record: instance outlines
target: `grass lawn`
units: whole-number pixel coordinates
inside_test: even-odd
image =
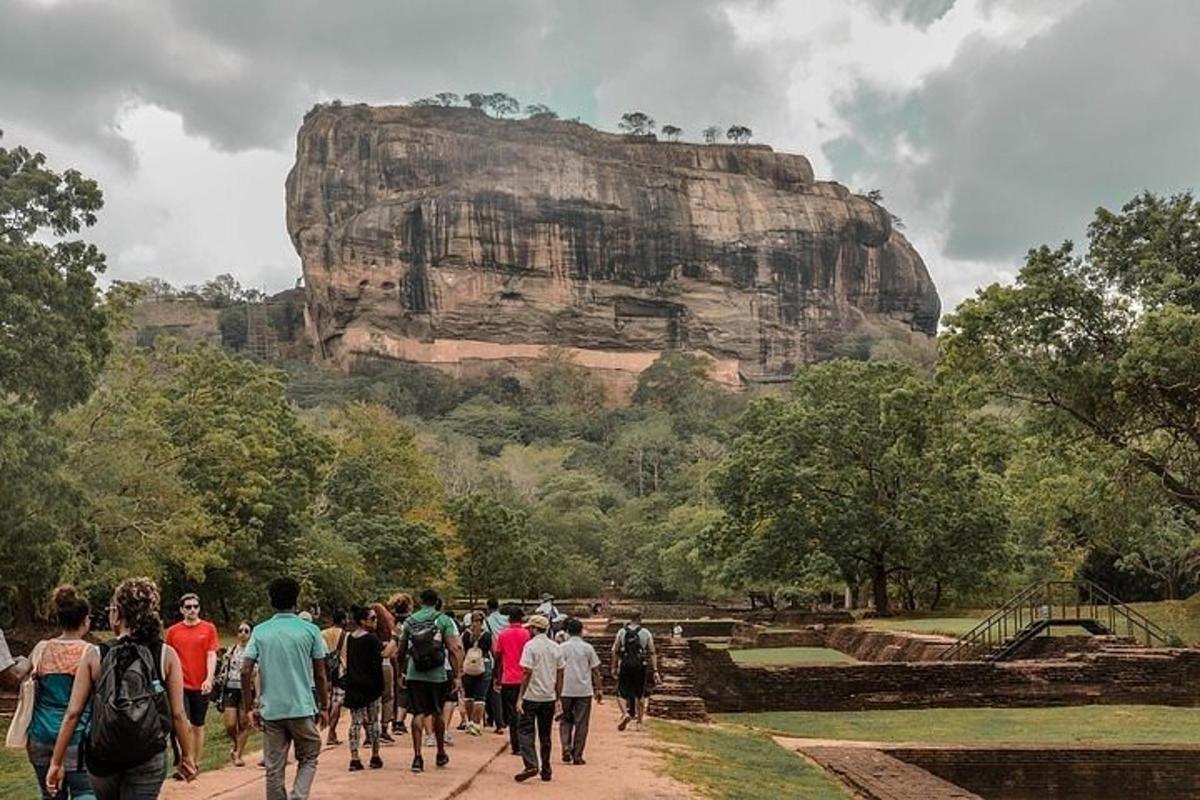
[[[861,625],[876,629],[901,631],[924,634],[936,634],[956,637],[964,634],[976,625],[988,612],[982,612],[963,612],[964,616],[948,617],[916,618],[890,617],[886,618],[868,618],[858,621]],[[979,616],[970,616],[975,613]]]
[[[819,647],[786,647],[778,648],[732,649],[728,652],[736,663],[748,665],[790,665],[813,664],[842,664],[857,663],[855,659],[835,649]]]
[[[39,800],[40,796],[36,789],[34,773],[24,752],[0,747],[0,798],[7,800]],[[229,764],[229,745],[224,733],[220,715],[215,708],[210,708],[206,723],[206,739],[201,765],[202,770],[213,770]],[[257,731],[251,735],[246,752],[252,752],[261,748],[261,736]],[[0,720],[0,740],[5,735],[8,725],[8,719]],[[247,770],[257,769],[257,760],[247,760]]]
[[[896,742],[971,743],[1200,744],[1200,709],[1153,706],[1097,706],[1057,708],[1003,709],[996,708],[934,709],[857,712],[774,712],[716,715],[720,722],[747,726],[761,731],[797,737]]]
[[[655,740],[661,744],[668,772],[672,777],[695,788],[706,797],[734,800],[779,800],[783,798],[803,798],[807,800],[850,800],[853,796],[820,770],[795,754],[780,747],[764,734],[729,726],[704,726],[651,720],[650,729]]]

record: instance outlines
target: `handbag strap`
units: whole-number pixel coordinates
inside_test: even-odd
[[[32,667],[30,677],[36,680],[38,671],[47,640],[42,640],[36,643],[29,656]]]

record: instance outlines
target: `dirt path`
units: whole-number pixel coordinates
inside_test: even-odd
[[[458,797],[462,800],[508,800],[537,796],[575,800],[680,800],[694,796],[687,787],[664,775],[660,757],[653,752],[650,732],[634,732],[632,725],[624,734],[617,731],[618,712],[615,699],[606,697],[603,704],[594,706],[584,766],[561,764],[561,754],[555,730],[553,780],[548,784],[536,779],[524,784],[516,784],[512,777],[521,769],[521,758],[509,755],[507,750],[484,769]]]
[[[554,735],[554,778],[549,784],[536,779],[524,784],[516,784],[512,777],[522,768],[520,758],[508,754],[508,739],[489,732],[478,738],[455,732],[449,768],[442,770],[434,769],[432,750],[426,752],[427,771],[419,775],[410,772],[411,749],[408,739],[383,748],[384,769],[348,773],[348,751],[344,745],[322,751],[311,800],[383,800],[413,794],[427,800],[505,800],[535,795],[573,800],[679,800],[693,796],[688,788],[662,775],[661,761],[651,750],[652,744],[649,732],[616,731],[618,716],[615,699],[606,697],[604,703],[594,708],[585,766],[562,765],[556,729]],[[168,783],[161,797],[171,800],[259,800],[265,796],[262,770],[255,766],[261,757],[256,753],[248,755],[246,768],[229,767],[201,775],[193,784]],[[288,779],[289,787],[294,769],[289,764]]]

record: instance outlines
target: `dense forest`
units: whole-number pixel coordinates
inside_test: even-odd
[[[1068,245],[1032,249],[1014,284],[987,286],[945,318],[935,370],[869,358],[869,352],[799,368],[789,388],[732,393],[706,381],[705,355],[668,352],[641,375],[631,405],[610,408],[596,379],[553,348],[529,375],[460,380],[410,364],[380,365],[349,377],[300,362],[263,363],[208,345],[185,348],[165,337],[145,348],[128,332],[130,308],[155,284],[97,287],[104,255],[79,237],[102,207],[100,188],[74,171],[53,172],[40,155],[0,147],[0,620],[34,618],[56,582],[74,580],[102,605],[117,579],[136,572],[162,580],[168,594],[195,589],[227,620],[261,607],[263,582],[280,573],[293,573],[322,604],[343,604],[429,584],[467,596],[593,595],[608,587],[636,597],[717,598],[752,590],[797,605],[844,594],[884,612],[985,604],[1034,579],[1076,575],[1093,578],[1129,600],[1182,596],[1196,589],[1200,546],[1200,208],[1190,196],[1135,198],[1118,212],[1098,210],[1082,254]]]

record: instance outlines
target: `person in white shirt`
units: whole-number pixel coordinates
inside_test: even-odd
[[[522,669],[522,681],[517,702],[519,719],[518,734],[519,746],[525,768],[514,777],[516,781],[523,782],[539,774],[538,752],[535,752],[534,739],[535,725],[539,742],[541,780],[551,781],[551,732],[556,703],[562,691],[564,665],[560,646],[546,636],[550,621],[544,615],[534,614],[525,622],[533,637],[523,646],[519,664]]]
[[[602,702],[602,680],[600,671],[601,661],[591,644],[582,638],[583,624],[579,619],[573,617],[566,620],[565,631],[570,638],[560,646],[563,663],[563,678],[561,696],[562,712],[559,729],[563,762],[578,765],[585,764],[584,753],[589,727],[592,699],[598,703]]]

